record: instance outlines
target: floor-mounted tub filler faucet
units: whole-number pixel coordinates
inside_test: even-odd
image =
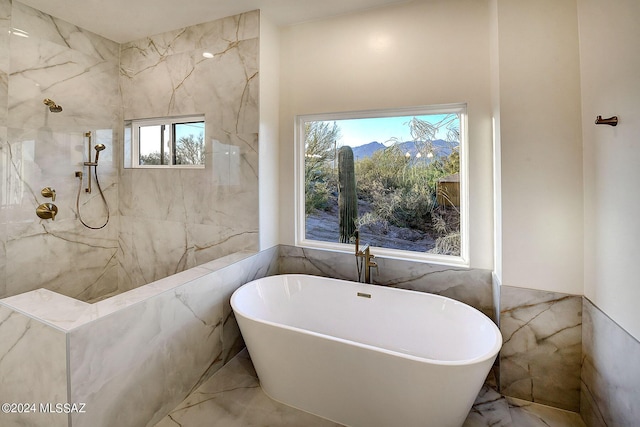
[[[378,264],[372,260],[376,255],[371,254],[369,245],[367,244],[360,248],[359,231],[356,230],[354,234],[355,240],[355,249],[356,263],[358,271],[358,281],[369,284],[372,284],[371,269],[374,267],[378,273]]]

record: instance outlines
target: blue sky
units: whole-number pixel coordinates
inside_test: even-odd
[[[151,125],[149,126],[140,126],[139,145],[140,155],[148,155],[160,151],[161,131],[161,125]],[[195,122],[193,123],[178,123],[176,127],[176,141],[179,141],[182,136],[187,137],[190,135],[194,135],[197,140],[197,136],[204,133],[204,122]],[[165,129],[165,140],[167,143],[170,139],[170,126],[167,125]]]
[[[336,121],[340,129],[341,138],[338,141],[338,146],[347,145],[354,147],[376,141],[381,143],[385,143],[391,139],[396,138],[401,141],[410,141],[411,137],[407,123],[413,116],[404,116],[402,117],[372,118],[360,119],[338,120]],[[445,115],[428,115],[426,116],[414,116],[420,119],[432,122],[436,122],[442,119]],[[436,138],[443,137],[437,134]]]

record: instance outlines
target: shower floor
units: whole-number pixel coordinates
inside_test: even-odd
[[[262,390],[248,353],[245,349],[184,400],[179,406],[158,423],[155,427],[243,427],[247,426],[262,427],[341,427],[341,425],[287,406],[270,399]],[[491,385],[492,381],[488,381],[480,392],[472,409],[463,427],[505,427],[509,426],[526,427],[584,427],[585,425],[578,414],[517,399],[501,396]]]

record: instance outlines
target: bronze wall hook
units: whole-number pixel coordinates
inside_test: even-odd
[[[594,123],[598,125],[603,124],[613,126],[617,126],[618,122],[618,118],[617,116],[613,116],[609,118],[603,119],[602,116],[598,115]]]

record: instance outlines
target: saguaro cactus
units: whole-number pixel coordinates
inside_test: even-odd
[[[351,147],[347,146],[343,146],[338,151],[338,193],[340,240],[341,243],[348,243],[355,231],[355,223],[357,216],[357,207],[356,186],[354,166],[354,156]]]

